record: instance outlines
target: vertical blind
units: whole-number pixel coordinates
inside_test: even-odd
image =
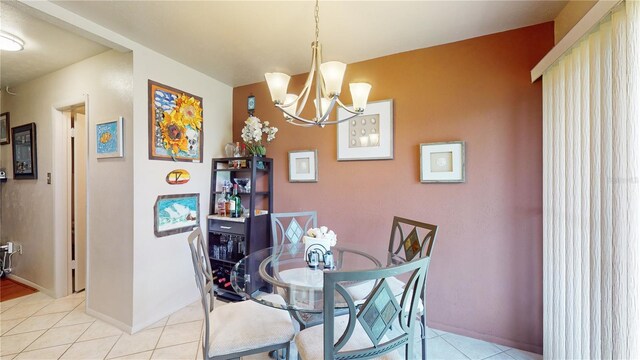
[[[543,154],[544,262],[543,266],[544,342],[544,357],[550,359],[640,359],[640,179],[640,4],[635,0],[627,0],[618,7],[591,32],[584,37],[543,74]]]

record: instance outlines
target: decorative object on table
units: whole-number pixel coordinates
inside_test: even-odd
[[[161,237],[174,234],[191,231],[200,224],[199,217],[199,193],[192,193],[190,194],[168,195],[162,195],[157,197],[154,207],[154,233],[157,237]]]
[[[0,168],[0,182],[5,182],[7,181],[6,170],[4,168]]]
[[[14,179],[37,179],[37,149],[36,126],[35,122],[28,124],[12,128],[12,135],[13,165]]]
[[[325,226],[321,226],[321,227],[309,229],[303,239],[305,246],[305,258],[308,262],[312,259],[308,256],[313,253],[317,253],[318,258],[324,262],[325,255],[330,252],[331,246],[335,246],[337,242],[337,235],[331,230],[330,230]],[[328,268],[333,268],[333,258],[331,255],[331,266]],[[309,264],[310,268],[312,265],[310,262]]]
[[[420,144],[420,181],[423,183],[461,183],[465,182],[465,143],[462,141],[454,141],[452,142],[428,143]]]
[[[10,144],[10,115],[9,111],[4,113],[0,114],[0,145]]]
[[[318,182],[317,150],[301,150],[299,151],[289,151],[289,182]]]
[[[123,117],[120,117],[115,120],[111,120],[99,123],[96,124],[96,150],[97,158],[112,158],[123,157]]]
[[[190,174],[187,170],[183,169],[176,169],[167,174],[166,178],[166,182],[171,185],[178,185],[187,183],[190,179]]]
[[[250,178],[233,178],[234,182],[238,185],[238,192],[241,193],[250,193],[251,191],[251,183]]]
[[[393,100],[390,99],[381,101],[371,102],[364,113],[346,122],[341,123],[337,127],[337,161],[356,160],[382,160],[394,158],[394,130],[393,107]],[[339,114],[344,110],[338,109]]]
[[[250,116],[245,122],[245,126],[243,127],[241,136],[250,155],[255,156],[266,156],[266,148],[267,144],[274,140],[277,132],[278,132],[278,128],[270,126],[268,121],[263,122],[258,118],[254,116]],[[263,137],[266,133],[266,143],[263,142]]]
[[[149,96],[149,159],[196,162],[202,162],[203,140],[203,115],[202,98],[162,84],[148,80]]]
[[[247,99],[247,106],[248,114],[251,116],[253,116],[255,111],[256,105],[256,99],[254,95],[250,95]]]
[[[316,0],[315,9],[315,40],[312,44],[312,56],[311,69],[302,91],[298,95],[292,94],[286,94],[290,76],[283,73],[266,73],[265,76],[274,105],[283,112],[285,119],[291,124],[304,127],[317,126],[323,127],[328,124],[338,124],[363,113],[371,87],[369,83],[349,83],[353,106],[352,110],[348,108],[339,100],[344,74],[346,70],[346,64],[336,61],[322,62],[322,49],[319,40],[319,2]],[[314,119],[306,119],[299,116],[305,107],[309,94],[313,91],[317,92],[314,101],[316,109]],[[336,103],[346,117],[338,116],[338,120],[329,121],[329,117]],[[316,84],[313,86],[314,78]],[[302,99],[300,104],[297,102]]]

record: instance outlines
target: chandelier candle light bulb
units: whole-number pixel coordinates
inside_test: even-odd
[[[317,126],[323,127],[328,124],[339,124],[363,113],[366,107],[368,96],[372,85],[365,83],[350,83],[350,89],[353,105],[352,109],[345,106],[339,99],[347,65],[341,62],[335,61],[322,62],[322,47],[318,40],[319,34],[319,2],[316,0],[315,9],[315,40],[312,44],[312,62],[308,77],[302,90],[295,98],[288,96],[287,87],[291,76],[281,73],[265,73],[265,79],[269,88],[272,100],[276,107],[283,111],[285,119],[291,124],[304,127]],[[300,115],[313,88],[315,93],[316,116],[312,119],[304,119]],[[329,116],[336,104],[349,113],[346,118],[329,121]]]

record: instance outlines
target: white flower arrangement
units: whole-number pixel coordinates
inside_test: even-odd
[[[326,226],[322,226],[318,228],[312,228],[308,230],[306,235],[311,238],[314,238],[320,240],[324,240],[329,242],[330,246],[335,246],[337,242],[337,236],[333,230],[329,230]]]
[[[245,122],[245,125],[242,130],[241,136],[250,153],[256,155],[266,155],[266,144],[263,144],[262,140],[263,134],[267,134],[266,143],[269,143],[274,140],[277,132],[278,132],[278,128],[274,127],[270,127],[268,121],[263,122],[258,118],[254,116],[250,116]]]

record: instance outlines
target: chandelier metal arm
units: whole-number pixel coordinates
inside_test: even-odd
[[[341,102],[339,98],[337,100],[338,105],[342,108],[348,112],[352,114],[359,115],[363,114],[361,113],[363,112],[358,112],[350,109]]]

